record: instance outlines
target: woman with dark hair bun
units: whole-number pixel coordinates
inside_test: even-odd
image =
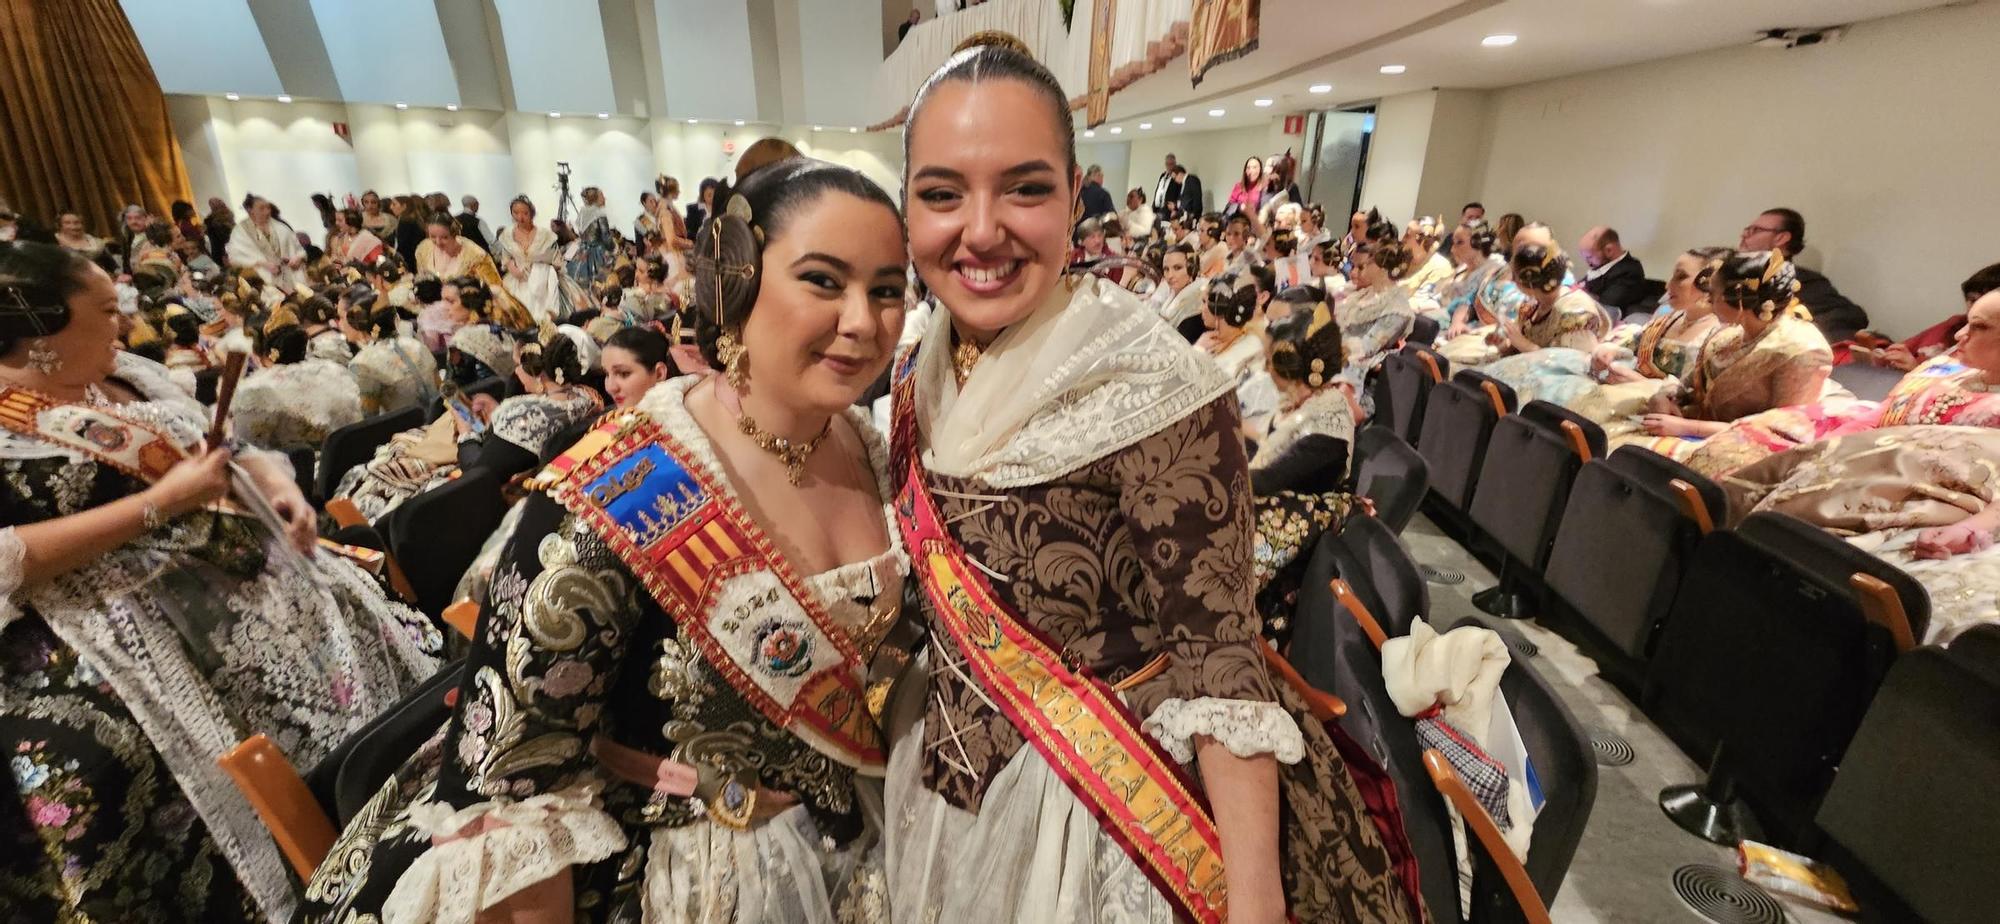
[[[1408,291],[1398,284],[1411,270],[1415,257],[1402,241],[1394,224],[1376,217],[1367,230],[1363,241],[1350,253],[1352,287],[1340,293],[1335,306],[1335,316],[1344,337],[1345,363],[1337,379],[1361,404],[1365,413],[1372,413],[1372,400],[1364,387],[1367,376],[1389,352],[1399,348],[1415,321],[1415,310]]]
[[[1260,551],[1235,381],[1124,290],[1099,279],[1067,276],[1072,213],[1081,190],[1067,91],[1016,39],[992,32],[970,38],[917,91],[904,130],[910,256],[939,309],[893,379],[898,517],[930,624],[927,670],[896,690],[890,711],[888,897],[899,919],[956,921],[1155,922],[1404,921],[1422,918],[1412,884],[1406,893],[1326,725],[1307,713],[1302,695],[1272,674],[1254,603]],[[1247,323],[1258,298],[1239,280],[1219,308]]]
[[[1505,270],[1507,258],[1496,252],[1497,236],[1492,227],[1479,218],[1453,229],[1446,250],[1454,266],[1452,276],[1437,287],[1437,300],[1448,321],[1444,328],[1444,337],[1456,337],[1482,321],[1474,309],[1477,296],[1482,287]]]
[[[514,303],[497,301],[494,293],[484,282],[469,276],[448,280],[441,286],[440,296],[447,309],[447,318],[455,327],[447,342],[446,354],[453,380],[462,385],[469,385],[486,378],[513,376],[516,366],[516,346],[521,341],[537,341],[536,324],[522,312],[509,312]]]
[[[342,361],[332,361],[317,354],[318,337],[308,334],[307,317],[329,317],[333,306],[322,297],[314,296],[301,305],[297,314],[282,305],[264,326],[264,366],[243,378],[231,407],[236,435],[253,446],[284,452],[319,449],[329,432],[363,420],[359,385],[347,369],[344,338],[333,344],[342,350]]]
[[[353,359],[354,351],[348,339],[339,327],[339,309],[324,295],[315,294],[301,301],[296,312],[299,326],[309,340],[308,353],[311,357],[345,366]],[[267,320],[266,329],[274,329]]]
[[[397,309],[369,291],[349,303],[340,318],[341,329],[349,340],[361,346],[348,365],[359,389],[364,412],[371,416],[424,405],[435,395],[436,362],[428,350],[400,327],[401,316]]]
[[[619,407],[631,407],[654,386],[680,374],[669,352],[670,346],[667,336],[654,326],[636,326],[621,328],[605,342],[601,358],[608,395]]]
[[[0,842],[8,845],[0,879],[9,918],[38,921],[286,921],[297,903],[296,880],[256,812],[216,760],[245,737],[266,735],[301,765],[313,765],[435,670],[436,633],[421,615],[386,600],[370,575],[331,554],[317,554],[313,512],[280,455],[204,444],[211,416],[153,363],[115,349],[119,299],[108,274],[54,245],[0,245],[0,398],[11,411],[0,422],[0,700],[0,730],[11,764],[10,786],[0,789]],[[269,522],[218,505],[238,485],[255,485],[277,516]]]
[[[440,767],[409,788],[386,787],[364,816],[384,823],[352,826],[307,887],[307,920],[432,921],[447,913],[544,921],[887,921],[878,791],[865,779],[882,774],[885,744],[870,707],[871,668],[897,620],[907,565],[891,522],[886,445],[854,403],[889,364],[905,307],[906,245],[893,199],[855,170],[798,157],[766,165],[723,189],[696,245],[698,339],[719,375],[670,379],[606,418],[537,475],[499,558]],[[557,389],[569,376],[560,343],[521,358]],[[884,655],[882,679],[908,659]]]
[[[1341,331],[1326,303],[1308,305],[1302,304],[1268,328],[1271,345],[1267,365],[1279,393],[1279,405],[1268,436],[1258,446],[1250,464],[1253,471],[1264,468],[1309,434],[1319,434],[1339,439],[1352,446],[1357,408],[1352,398],[1335,386],[1335,377],[1345,364]]]
[[[1582,288],[1565,285],[1570,276],[1570,261],[1558,246],[1529,242],[1518,247],[1510,263],[1514,284],[1526,297],[1515,319],[1501,323],[1498,333],[1503,356],[1532,353],[1544,349],[1559,348],[1590,353],[1610,327],[1610,318]]]

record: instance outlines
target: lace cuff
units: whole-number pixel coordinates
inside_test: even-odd
[[[26,547],[14,527],[0,528],[0,630],[22,616],[22,610],[15,600],[15,594],[21,591],[24,580],[25,559]]]
[[[1281,763],[1294,764],[1302,759],[1304,748],[1303,736],[1295,720],[1277,703],[1207,697],[1193,699],[1167,698],[1142,724],[1142,730],[1154,737],[1175,760],[1188,765],[1194,761],[1193,736],[1204,735],[1222,743],[1236,756],[1246,758],[1266,753],[1273,754]]]
[[[416,859],[398,880],[383,907],[383,920],[389,924],[471,924],[477,915],[519,891],[550,878],[570,866],[601,861],[627,845],[621,826],[599,807],[594,786],[579,786],[515,802],[487,802],[456,810],[441,802],[422,803],[408,810],[411,827],[436,839],[459,838],[436,844]],[[457,837],[471,827],[473,834]]]

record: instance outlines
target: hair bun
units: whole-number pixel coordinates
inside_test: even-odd
[[[955,46],[953,50],[954,55],[970,50],[989,47],[1014,52],[1031,59],[1035,56],[1025,42],[1013,34],[1003,30],[983,30],[969,35]]]

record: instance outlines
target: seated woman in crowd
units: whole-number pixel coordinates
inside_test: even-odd
[[[325,296],[316,294],[300,301],[296,313],[297,321],[308,340],[307,352],[310,357],[346,366],[353,358],[354,350],[346,335],[338,326],[338,309]],[[267,330],[271,328],[270,322],[266,321]]]
[[[375,521],[419,493],[448,479],[461,468],[479,465],[509,477],[534,467],[547,440],[602,409],[600,396],[580,383],[588,371],[582,345],[570,334],[559,330],[545,343],[530,342],[515,349],[513,370],[522,393],[500,402],[489,414],[479,415],[477,422],[457,413],[445,413],[430,424],[395,435],[368,462],[345,473],[334,496],[350,500],[365,519]]]
[[[507,297],[503,279],[489,254],[475,243],[459,234],[456,221],[447,213],[439,212],[431,215],[425,222],[426,240],[416,248],[415,265],[419,274],[428,273],[444,279],[463,277],[475,278],[492,289],[496,297]]]
[[[515,370],[515,349],[518,342],[537,340],[537,324],[513,303],[497,301],[494,292],[482,282],[470,276],[447,281],[441,288],[441,298],[449,309],[449,319],[458,326],[448,340],[446,355],[452,379],[463,386],[488,378],[512,376]]]
[[[1865,330],[1858,333],[1853,341],[1834,345],[1835,365],[1851,362],[1871,363],[1908,371],[1950,349],[1957,333],[1967,322],[1967,312],[1952,316],[1900,342],[1892,342],[1880,334]],[[1961,283],[1961,290],[1968,313],[1972,305],[1988,292],[2000,289],[2000,262],[1979,269]]]
[[[426,405],[434,397],[437,368],[435,360],[419,341],[402,332],[400,311],[380,299],[371,291],[362,291],[342,313],[340,321],[346,337],[362,346],[347,365],[357,384],[364,413],[370,416]]]
[[[370,576],[331,554],[314,554],[313,514],[281,456],[203,447],[208,413],[168,383],[162,367],[116,349],[117,295],[106,273],[53,244],[0,244],[0,388],[27,415],[8,415],[0,433],[0,720],[0,739],[9,742],[12,776],[0,829],[9,856],[0,877],[10,916],[37,921],[285,921],[296,903],[296,885],[265,825],[215,761],[242,738],[265,733],[299,766],[310,766],[435,670],[436,635],[422,616],[386,600]],[[268,523],[215,508],[232,489],[232,474],[269,500],[279,520]]]
[[[1591,370],[1609,385],[1689,375],[1707,339],[1723,325],[1713,309],[1710,289],[1714,271],[1731,251],[1725,248],[1702,247],[1689,250],[1677,258],[1667,283],[1667,309],[1656,313],[1643,328],[1620,327],[1629,337],[1602,344],[1593,353]]]
[[[1646,433],[1662,438],[1646,442],[1649,447],[1685,462],[1705,439],[1721,432],[1733,421],[1769,410],[1818,402],[1831,368],[1831,352],[1827,343],[1798,299],[1794,270],[1781,251],[1734,252],[1714,271],[1712,308],[1726,327],[1709,338],[1684,388],[1655,398],[1640,423]],[[1742,462],[1712,457],[1708,471],[1726,471]]]
[[[1581,288],[1564,288],[1563,281],[1568,271],[1568,259],[1558,248],[1530,242],[1517,249],[1511,267],[1515,286],[1526,296],[1515,320],[1501,323],[1493,335],[1502,357],[1482,367],[1482,371],[1513,387],[1521,403],[1538,399],[1564,404],[1596,383],[1584,375],[1599,340],[1610,328],[1609,315]]]
[[[1342,333],[1345,363],[1336,380],[1362,403],[1364,413],[1373,412],[1363,387],[1368,375],[1388,353],[1398,349],[1414,323],[1415,313],[1408,292],[1397,284],[1410,270],[1414,257],[1401,241],[1393,225],[1383,220],[1370,227],[1367,240],[1349,255],[1354,269],[1350,277],[1353,287],[1341,293],[1335,305],[1335,318]]]
[[[1482,319],[1473,309],[1481,289],[1506,270],[1506,257],[1495,252],[1497,237],[1492,228],[1482,220],[1473,220],[1454,229],[1447,249],[1454,265],[1452,276],[1437,285],[1437,301],[1447,320],[1442,329],[1447,337],[1454,337],[1481,323]]]
[[[283,452],[321,447],[328,433],[364,419],[357,382],[344,364],[311,355],[311,340],[299,317],[282,306],[265,325],[263,367],[241,380],[231,410],[237,436],[253,446]],[[314,296],[311,300],[324,304],[324,299]]]
[[[1439,243],[1448,232],[1449,227],[1443,218],[1419,217],[1406,225],[1403,241],[1404,246],[1413,256],[1414,269],[1398,283],[1414,297],[1421,293],[1435,298],[1437,288],[1455,276],[1454,261],[1449,254],[1440,250]],[[1444,316],[1440,310],[1437,317],[1442,321]]]
[[[1253,440],[1261,439],[1270,414],[1276,409],[1277,394],[1268,374],[1264,373],[1266,350],[1261,334],[1263,309],[1271,293],[1261,285],[1254,271],[1222,276],[1208,283],[1201,316],[1206,330],[1195,342],[1195,348],[1211,356],[1234,386],[1241,406],[1245,435]]]
[[[66,249],[76,252],[87,260],[93,260],[105,251],[106,243],[103,239],[87,233],[84,223],[80,215],[74,212],[65,212],[58,216],[57,229],[55,235],[56,243]]]
[[[307,885],[306,921],[426,921],[486,914],[511,920],[820,922],[885,919],[878,807],[861,778],[882,773],[884,738],[861,700],[872,660],[896,620],[906,565],[892,515],[887,446],[853,405],[889,362],[904,316],[906,249],[893,200],[852,169],[797,158],[762,167],[734,191],[723,188],[697,243],[702,350],[724,373],[663,383],[594,439],[575,446],[527,500],[491,593],[439,769],[414,799],[387,788]],[[680,592],[662,559],[714,563],[712,548],[731,549],[723,598]],[[732,615],[749,604],[759,612],[754,653],[700,641],[738,630]],[[644,530],[641,518],[681,519],[720,510],[707,531]],[[590,498],[636,494],[663,502],[598,506]]]
[[[1305,436],[1319,434],[1344,441],[1352,452],[1358,407],[1353,398],[1335,385],[1335,377],[1344,366],[1341,330],[1324,301],[1310,306],[1296,305],[1290,314],[1269,324],[1268,370],[1278,392],[1278,405],[1267,437],[1258,444],[1249,465],[1254,473],[1276,463]]]
[[[508,205],[512,225],[498,231],[493,250],[504,267],[506,288],[538,322],[558,323],[581,307],[582,292],[562,271],[562,250],[553,231],[535,224],[536,209],[527,196],[518,196]]]
[[[170,371],[183,373],[190,376],[216,366],[218,362],[212,348],[214,344],[203,335],[201,321],[187,308],[177,303],[167,307],[164,314],[167,330],[168,345],[164,364]]]

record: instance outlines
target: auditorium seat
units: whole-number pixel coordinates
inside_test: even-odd
[[[216,760],[220,768],[231,778],[271,834],[284,857],[301,880],[309,879],[333,844],[338,833],[325,810],[277,744],[260,732],[242,741]]]
[[[316,476],[317,496],[323,500],[331,500],[340,481],[350,469],[371,459],[377,449],[398,433],[421,426],[425,423],[424,409],[412,407],[374,416],[340,428],[328,434],[320,455]]]
[[[1307,494],[1321,494],[1341,490],[1347,480],[1349,450],[1347,440],[1320,433],[1310,433],[1295,442],[1274,460],[1251,473],[1253,494],[1264,498],[1285,491]]]
[[[1536,818],[1524,867],[1541,903],[1553,903],[1572,863],[1595,802],[1598,781],[1597,766],[1589,736],[1544,677],[1517,655],[1503,674],[1499,686],[1515,722],[1546,801]],[[1514,904],[1522,897],[1494,884],[1488,887],[1476,876],[1474,920],[1514,920]],[[1505,627],[1480,617],[1468,617],[1451,626],[1455,629],[1470,625],[1486,628],[1506,637]],[[1499,858],[1500,862],[1512,862],[1511,854]],[[1484,859],[1490,863],[1497,859],[1488,854]]]
[[[317,454],[314,449],[295,449],[284,453],[294,470],[294,480],[307,502],[316,506],[321,502],[317,495],[317,487],[314,476]]]
[[[1957,924],[1992,921],[2000,894],[2000,812],[1994,809],[1992,785],[2000,776],[2000,684],[1991,671],[1999,665],[1961,653],[1956,644],[1951,649],[1919,648],[1896,660],[1856,732],[1815,818],[1828,843],[1819,854],[1844,875],[1867,921],[1923,921]]]
[[[1541,402],[1532,402],[1520,413],[1501,417],[1491,433],[1480,470],[1479,487],[1468,511],[1472,523],[1497,544],[1501,558],[1498,584],[1474,596],[1473,601],[1484,613],[1520,619],[1533,613],[1540,579],[1577,470],[1592,457],[1589,435],[1560,408]],[[1603,447],[1603,432],[1594,426],[1598,451]]]
[[[1633,455],[1664,458],[1638,447],[1628,446],[1583,466],[1574,480],[1543,575],[1549,592],[1541,623],[1583,643],[1594,657],[1602,677],[1636,701],[1657,631],[1665,623],[1684,574],[1706,529],[1662,474],[1664,470],[1645,463],[1633,464]]]
[[[1450,379],[1434,386],[1429,394],[1422,424],[1422,438],[1415,444],[1428,465],[1433,496],[1437,497],[1447,520],[1462,522],[1472,503],[1490,435],[1501,417],[1513,411],[1512,390],[1477,372],[1461,371]]]
[[[394,705],[343,742],[337,762],[331,756],[314,767],[308,781],[331,779],[331,799],[326,801],[338,825],[345,827],[381,788],[452,716],[447,695],[461,687],[465,672],[464,662],[453,662],[419,684]]]
[[[1447,362],[1435,353],[1418,347],[1408,346],[1386,356],[1372,380],[1375,413],[1369,423],[1374,426],[1385,426],[1413,445],[1421,434],[1422,420],[1429,394],[1434,385],[1442,381]]]
[[[418,494],[387,515],[380,524],[391,554],[409,580],[416,608],[435,619],[453,602],[458,582],[478,554],[485,540],[497,529],[507,510],[501,494],[502,478],[491,469],[479,466],[462,471],[458,478]]]
[[[1399,536],[1418,509],[1428,489],[1428,468],[1422,456],[1396,433],[1385,427],[1365,427],[1357,432],[1353,483],[1355,493],[1371,500],[1375,506],[1375,516]]]
[[[1440,329],[1439,323],[1433,318],[1420,315],[1413,320],[1411,329],[1406,338],[1407,343],[1425,346],[1430,346],[1434,344]]]
[[[1960,658],[1961,662],[2000,685],[2000,623],[1984,623],[1966,630],[1949,643],[1949,650]]]
[[[1930,606],[1924,588],[1900,570],[1823,531],[1782,514],[1760,513],[1747,518],[1738,530],[1713,532],[1702,543],[1680,587],[1649,667],[1643,703],[1649,716],[1692,756],[1709,758],[1708,785],[1671,787],[1661,795],[1663,808],[1690,832],[1725,844],[1753,834],[1758,821],[1767,833],[1758,839],[1788,847],[1809,846],[1815,838],[1811,817],[1891,660],[1923,632]],[[1739,790],[1756,818],[1748,820],[1730,799]]]

